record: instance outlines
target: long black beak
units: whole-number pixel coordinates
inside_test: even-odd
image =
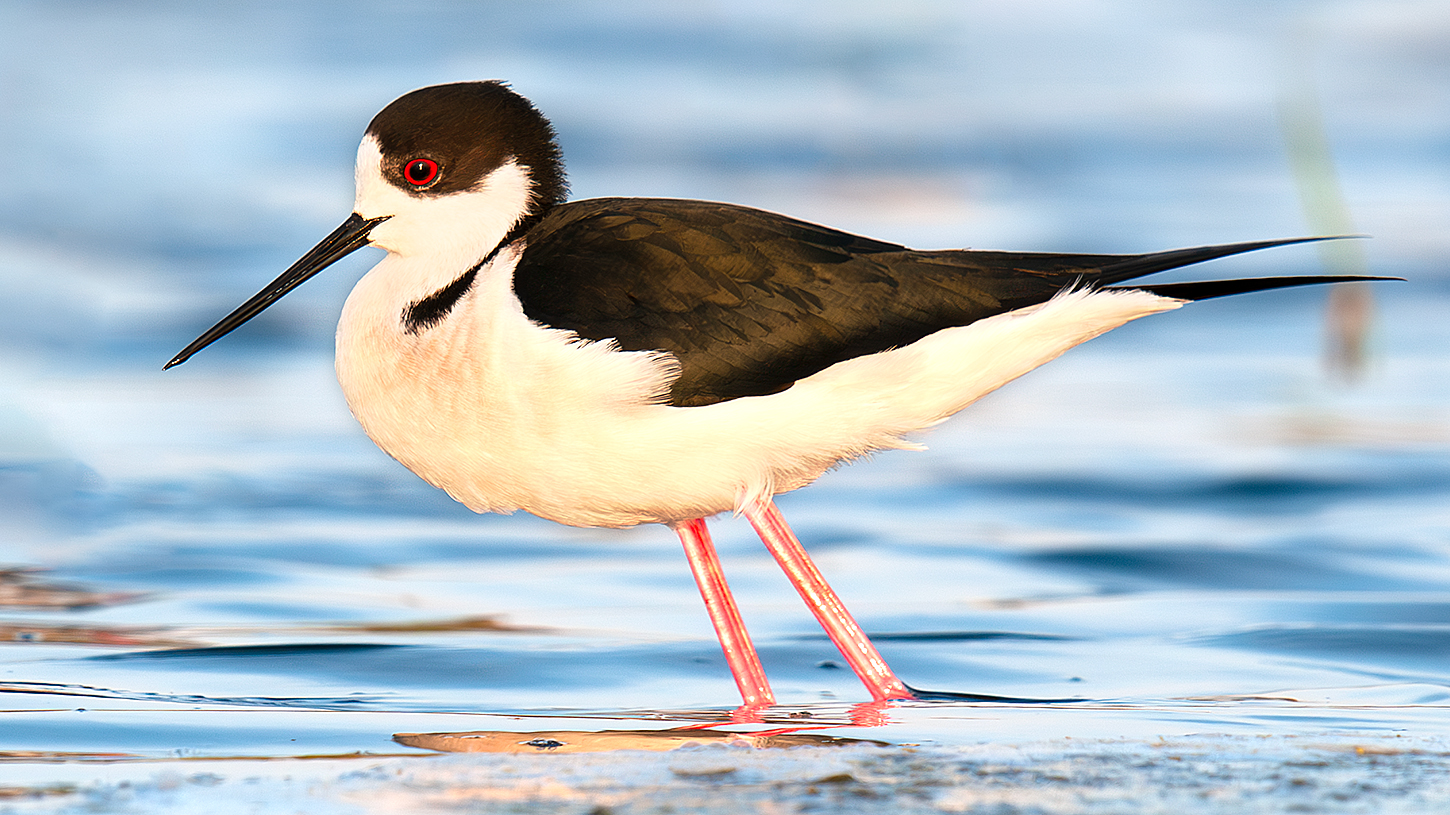
[[[327,267],[352,252],[368,244],[370,230],[391,216],[366,219],[354,212],[348,219],[265,288],[240,306],[191,343],[164,366],[166,370],[186,361],[197,352],[253,318],[289,292]]]

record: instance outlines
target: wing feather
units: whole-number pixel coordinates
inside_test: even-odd
[[[682,369],[670,392],[670,405],[693,406],[776,392],[836,362],[909,344],[939,330],[1046,301],[1066,287],[1108,285],[1150,273],[1236,253],[1308,239],[1235,244],[1140,255],[1087,255],[969,251],[917,251],[751,208],[700,201],[625,198],[588,200],[559,205],[525,236],[525,249],[515,271],[514,289],[530,319],[595,340],[613,339],[623,350],[659,350],[674,354]],[[1224,288],[1190,289],[1166,285],[1149,290],[1169,292],[1230,291]]]

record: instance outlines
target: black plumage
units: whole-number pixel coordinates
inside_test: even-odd
[[[1246,251],[1314,239],[1266,241],[1134,255],[1022,253],[961,250],[918,251],[746,207],[692,200],[607,198],[573,202],[552,208],[523,238],[526,247],[515,271],[514,288],[528,318],[549,326],[569,329],[590,340],[612,339],[624,350],[660,350],[674,354],[682,369],[668,396],[672,406],[700,406],[740,397],[774,393],[837,362],[909,344],[939,330],[1043,302],[1069,286],[1103,287],[1147,274]],[[1302,277],[1136,287],[1169,296],[1193,299],[1326,280]]]

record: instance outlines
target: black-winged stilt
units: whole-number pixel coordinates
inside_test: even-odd
[[[720,568],[703,519],[722,512],[743,512],[876,701],[911,697],[810,560],[773,503],[773,495],[807,485],[828,469],[876,450],[916,446],[907,439],[1072,347],[1129,321],[1208,297],[1362,277],[1294,277],[1126,286],[1121,282],[1199,261],[1316,238],[1241,243],[1132,256],[913,250],[750,208],[691,200],[615,198],[565,202],[564,170],[551,125],[528,101],[496,81],[426,87],[395,100],[373,119],[358,151],[355,211],[340,227],[263,290],[203,334],[167,364],[170,368],[237,327],[339,258],[369,243],[389,252],[349,295],[337,330],[336,371],[351,410],[374,442],[408,468],[477,512],[525,511],[570,525],[617,527],[653,522],[671,525],[681,540],[745,704],[770,704],[774,697]]]

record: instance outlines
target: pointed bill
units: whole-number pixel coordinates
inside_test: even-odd
[[[370,231],[389,216],[366,219],[354,212],[348,219],[265,288],[240,306],[191,343],[163,367],[168,369],[184,362],[203,348],[244,324],[296,287],[346,255],[368,244]]]

